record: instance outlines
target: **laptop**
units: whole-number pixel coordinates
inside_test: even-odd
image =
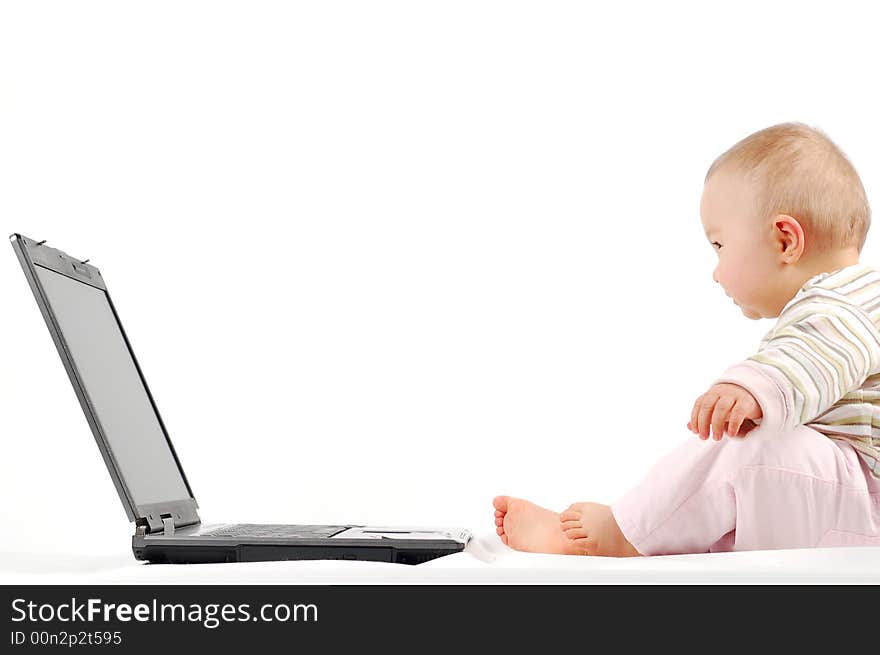
[[[129,519],[136,524],[131,546],[136,559],[157,563],[191,563],[330,559],[361,560],[417,564],[463,550],[473,535],[466,529],[348,525],[201,524],[197,503],[98,268],[28,237],[13,233],[11,241]]]

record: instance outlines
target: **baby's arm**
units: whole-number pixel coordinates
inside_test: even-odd
[[[732,383],[747,389],[760,406],[762,413],[761,425],[775,431],[785,431],[809,422],[822,414],[847,393],[860,386],[880,362],[880,335],[871,321],[859,308],[852,305],[819,299],[798,302],[788,316],[780,317],[779,325],[757,354],[727,369],[715,383]]]

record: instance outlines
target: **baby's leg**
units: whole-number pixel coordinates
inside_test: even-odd
[[[862,531],[880,530],[876,489],[870,488],[856,451],[803,425],[784,433],[767,433],[757,427],[744,437],[726,437],[719,442],[692,437],[653,466],[644,480],[610,507],[623,534],[643,554],[650,555],[742,550],[815,547],[829,530],[839,530],[842,521]]]

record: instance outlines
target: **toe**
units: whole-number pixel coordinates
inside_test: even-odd
[[[500,537],[502,542],[506,545],[510,545],[508,543],[508,538],[506,534],[502,534]]]
[[[509,496],[496,496],[493,500],[493,505],[496,510],[503,512],[507,511],[510,498]]]
[[[569,509],[564,511],[560,515],[560,520],[564,522],[567,521],[580,521],[581,517],[581,512],[574,510]]]
[[[568,521],[562,521],[561,527],[562,526],[563,531],[575,529],[583,527],[583,523],[579,520],[575,521],[570,520]]]
[[[503,519],[499,517],[495,519],[495,525],[498,526],[502,526],[503,524]]]
[[[595,545],[587,538],[581,538],[572,541],[572,545],[577,552],[582,555],[592,555],[595,551]]]
[[[564,533],[567,538],[573,540],[578,540],[586,538],[588,535],[585,529],[581,528],[575,528],[564,531]]]
[[[497,528],[496,526],[496,533],[500,536],[504,534],[504,531],[502,526],[498,526]]]

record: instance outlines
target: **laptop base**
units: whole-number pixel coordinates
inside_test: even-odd
[[[417,551],[393,546],[371,546],[343,547],[332,545],[315,545],[311,546],[297,545],[253,544],[219,545],[175,545],[167,544],[133,545],[133,550],[136,559],[158,564],[219,563],[296,560],[341,560],[385,562],[415,565],[463,550],[463,545],[455,542],[426,551],[423,543]]]

